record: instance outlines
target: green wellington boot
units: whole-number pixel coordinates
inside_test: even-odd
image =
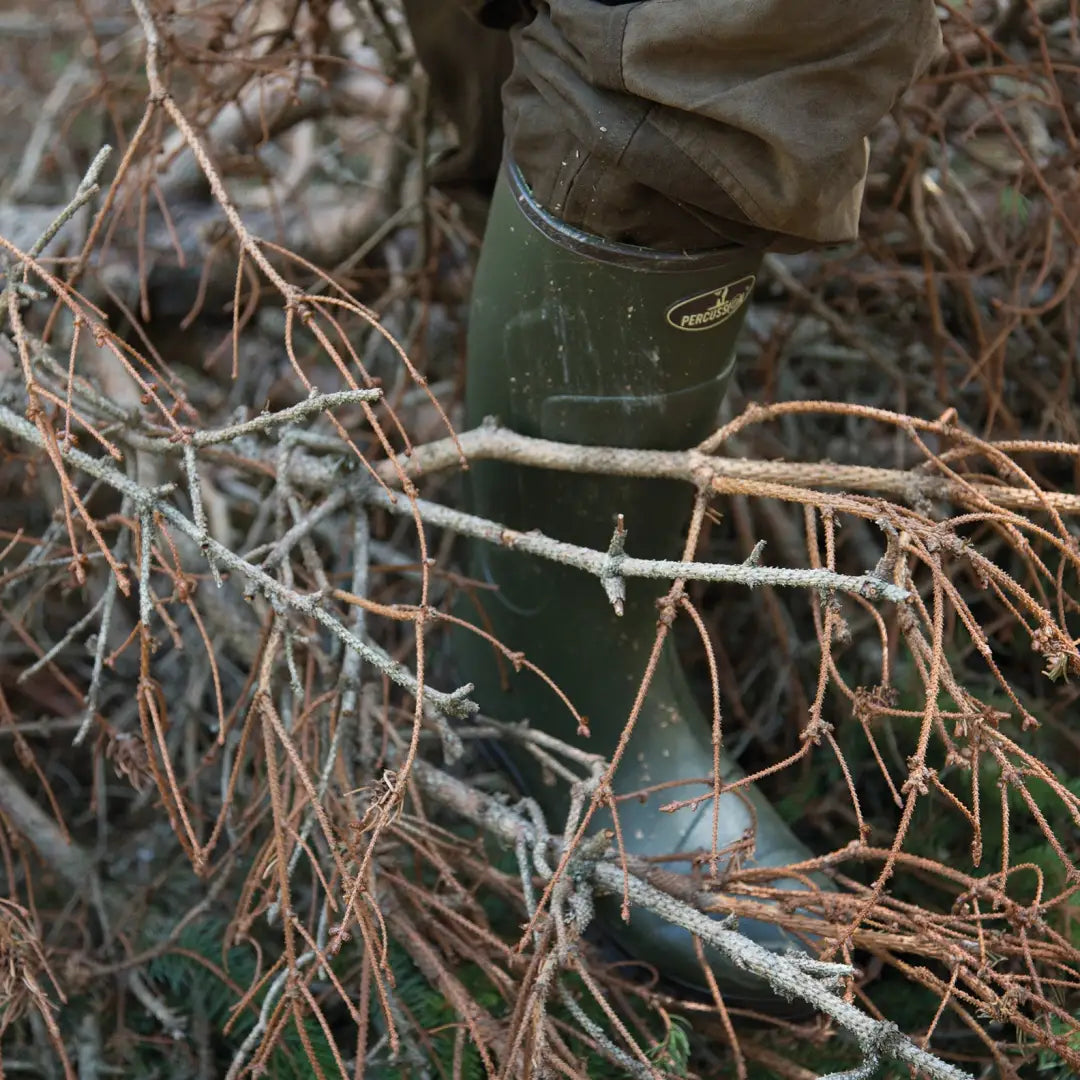
[[[505,169],[495,192],[474,285],[468,338],[467,422],[472,427],[490,415],[521,434],[584,444],[671,450],[690,448],[713,431],[734,359],[734,344],[761,259],[761,253],[739,248],[691,255],[661,253],[591,237],[555,219],[535,202],[513,166]],[[628,581],[624,615],[617,616],[597,579],[571,568],[477,542],[470,549],[470,574],[499,588],[480,594],[496,637],[547,672],[589,720],[591,737],[581,739],[572,716],[546,684],[526,671],[506,674],[490,646],[474,635],[462,635],[455,645],[462,677],[474,681],[481,712],[505,721],[526,721],[561,739],[610,757],[623,731],[655,639],[662,582]],[[628,530],[628,550],[637,557],[679,558],[693,490],[679,482],[571,474],[492,462],[476,462],[469,473],[473,512],[519,530],[538,529],[550,537],[605,550],[620,512]],[[672,646],[665,649],[614,784],[615,794],[712,774],[711,725],[692,695]],[[708,792],[701,784],[666,788],[644,801],[628,800],[618,807],[623,839],[629,854],[648,857],[711,850],[713,830],[712,801],[671,814],[659,812],[660,805]],[[700,988],[704,981],[690,934],[638,909],[625,924],[614,905],[600,910],[613,937],[631,956],[651,964],[665,977]],[[776,867],[812,857],[765,798],[753,787],[721,797],[719,847],[739,841],[756,824],[755,865]],[[507,749],[555,831],[561,829],[568,806],[566,786],[543,784],[530,755]],[[753,999],[769,996],[765,984],[711,956],[725,992]],[[768,922],[742,920],[740,929],[770,949],[798,946],[794,938]],[[743,775],[725,756],[721,770],[726,781]],[[782,878],[775,885],[804,887]]]

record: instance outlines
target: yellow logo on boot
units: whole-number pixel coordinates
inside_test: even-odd
[[[666,316],[668,323],[678,330],[691,331],[707,330],[720,325],[737,312],[744,305],[757,279],[751,275],[712,290],[681,300],[668,309]]]

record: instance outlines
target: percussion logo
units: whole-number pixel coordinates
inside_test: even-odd
[[[679,301],[667,310],[666,316],[668,323],[676,329],[687,331],[702,331],[718,326],[735,314],[747,300],[755,283],[755,276],[747,276],[719,288]]]

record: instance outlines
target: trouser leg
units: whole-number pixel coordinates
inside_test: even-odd
[[[503,134],[501,90],[512,68],[512,49],[509,36],[505,32],[484,27],[449,0],[404,0],[404,7],[419,59],[428,76],[432,106],[456,127],[458,148],[434,167],[432,180],[453,197],[488,197],[494,185],[503,152]]]
[[[493,180],[503,135],[536,200],[565,221],[606,239],[675,251],[707,249],[733,243],[792,250],[854,239],[868,162],[867,135],[941,48],[935,0],[760,0],[736,3],[717,0],[657,0],[620,4],[584,0],[405,0],[422,61],[431,75],[434,100],[459,128],[460,150],[441,169],[443,180]],[[500,33],[469,22],[466,6],[493,20],[523,15],[510,32],[514,56]],[[501,112],[497,86],[507,74]]]

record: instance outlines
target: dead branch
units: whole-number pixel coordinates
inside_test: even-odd
[[[1064,492],[1034,492],[986,482],[976,476],[967,485],[939,477],[890,469],[829,463],[776,462],[721,458],[696,451],[660,451],[578,446],[529,437],[492,424],[457,435],[457,442],[446,439],[416,447],[404,465],[407,476],[414,479],[461,466],[463,452],[467,460],[492,460],[577,473],[674,479],[696,484],[714,479],[729,479],[752,483],[773,483],[809,488],[867,492],[898,497],[908,502],[933,499],[969,506],[975,497],[1002,508],[1035,511],[1047,506],[1065,514],[1080,514],[1080,495]],[[1031,450],[1080,458],[1080,446],[1073,444],[1034,444]],[[897,423],[916,423],[920,429],[948,436],[956,429],[897,415]],[[389,465],[379,465],[379,476],[388,484],[395,483]]]

